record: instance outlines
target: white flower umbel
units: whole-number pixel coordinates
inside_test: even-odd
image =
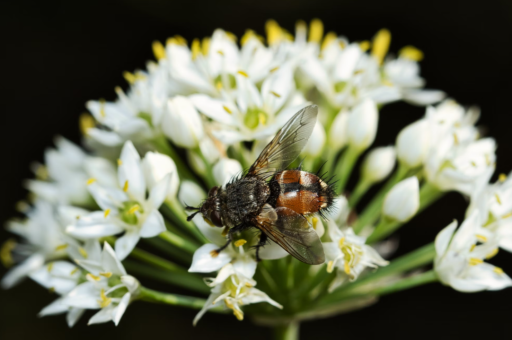
[[[455,221],[442,230],[438,235],[435,242],[436,252],[436,257],[434,263],[434,268],[441,282],[459,291],[466,292],[473,292],[485,290],[499,290],[507,287],[512,286],[512,280],[504,273],[502,269],[483,261],[492,258],[497,253],[498,241],[489,236],[488,232],[480,226],[479,211],[474,211],[462,224],[456,232],[455,230],[459,224]]]
[[[9,257],[10,262],[20,262],[16,266],[10,269],[2,279],[1,284],[3,288],[10,288],[19,282],[27,276],[35,272],[39,269],[48,261],[66,257],[66,248],[65,244],[67,239],[53,206],[48,202],[41,200],[36,200],[35,204],[27,213],[27,219],[22,221],[17,221],[13,220],[7,223],[7,229],[11,232],[16,234],[26,240],[23,244],[13,245],[12,254],[6,250],[5,256]]]
[[[282,309],[281,305],[269,297],[263,292],[255,288],[256,283],[253,279],[245,277],[244,275],[236,271],[235,267],[230,264],[226,264],[219,272],[216,278],[211,278],[206,280],[207,285],[213,289],[203,308],[194,319],[194,326],[208,310],[215,307],[222,306],[232,310],[235,316],[239,321],[243,320],[244,316],[241,306],[255,303],[266,302],[278,308]]]
[[[354,281],[367,268],[376,268],[379,266],[384,266],[388,264],[371,246],[365,244],[366,238],[356,235],[350,227],[346,228],[342,231],[333,221],[329,221],[329,234],[332,241],[323,243],[327,264],[327,271],[331,272],[336,268],[336,277],[329,287],[329,291],[333,291],[347,280]]]
[[[382,147],[376,148],[370,151],[363,162],[362,166],[361,175],[361,180],[371,184],[382,181],[384,179],[390,174],[394,167],[396,162],[396,156],[395,149],[392,145],[387,147]]]
[[[401,222],[405,222],[412,218],[415,215],[419,208],[420,203],[419,190],[419,183],[417,177],[413,176],[398,183],[389,191],[384,200],[382,211],[384,217],[391,220]]]
[[[103,251],[99,252],[100,247],[98,243],[94,248],[96,252],[88,254],[87,260],[78,260],[77,263],[89,272],[86,276],[86,282],[82,283],[75,288],[63,297],[61,303],[69,307],[84,309],[101,309],[89,320],[89,324],[101,323],[113,321],[117,326],[127,307],[133,298],[137,296],[140,284],[133,276],[127,275],[126,271],[113,250],[108,243],[104,243]]]
[[[26,187],[37,196],[55,204],[74,204],[84,206],[89,206],[94,203],[87,189],[86,183],[87,179],[93,177],[97,179],[99,183],[105,184],[111,182],[115,175],[114,165],[104,158],[88,156],[81,148],[66,139],[58,136],[55,140],[56,149],[48,149],[45,153],[45,165],[35,165],[36,180],[30,180],[26,181]]]
[[[168,190],[166,194],[166,199],[171,200],[176,197],[178,190],[180,181],[175,163],[169,156],[156,152],[147,152],[142,162],[143,171],[145,176],[146,185],[151,188],[155,187],[156,185],[168,175],[170,176]]]
[[[165,199],[169,192],[170,174],[165,175],[159,182],[148,188],[150,192],[146,198],[146,184],[145,177],[151,178],[152,174],[147,172],[152,170],[142,167],[140,157],[132,144],[129,140],[124,146],[118,164],[118,187],[104,187],[93,180],[89,180],[89,189],[96,202],[103,210],[90,213],[77,219],[73,225],[67,227],[66,231],[71,235],[80,239],[92,239],[124,233],[116,242],[115,246],[117,255],[120,259],[124,259],[133,249],[141,237],[147,238],[156,236],[166,230],[164,220],[158,209]]]

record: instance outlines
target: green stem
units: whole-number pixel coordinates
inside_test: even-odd
[[[174,272],[166,271],[144,264],[128,260],[124,260],[123,264],[128,272],[140,278],[144,277],[183,288],[203,294],[209,294],[210,290],[205,284],[201,278],[193,274],[186,272]]]
[[[164,293],[146,288],[141,286],[139,293],[139,299],[143,301],[155,303],[161,303],[166,304],[186,307],[194,309],[202,309],[206,301],[204,299],[181,295],[175,294]],[[213,308],[208,311],[221,312],[221,310],[217,308]]]
[[[178,247],[191,254],[193,254],[198,248],[197,244],[192,243],[181,237],[168,231],[165,231],[160,234],[159,235],[160,238],[168,242],[173,245]]]
[[[422,285],[438,281],[437,274],[433,271],[435,270],[431,270],[426,272],[408,277],[387,286],[381,287],[369,292],[378,295],[385,295],[396,292],[408,289]]]
[[[190,265],[192,258],[191,254],[180,249],[169,245],[169,243],[157,237],[152,238],[143,238],[142,241],[148,244],[153,248],[163,252],[167,255],[175,259],[180,263],[184,265]]]
[[[378,218],[381,212],[382,205],[385,197],[389,190],[397,183],[404,178],[409,173],[409,168],[408,168],[401,164],[400,163],[398,169],[394,173],[392,177],[388,180],[380,190],[374,197],[371,202],[367,205],[353,227],[355,233],[360,233],[365,226],[373,224]]]
[[[177,272],[186,272],[186,270],[175,264],[143,250],[136,248],[130,253],[131,257],[135,258],[153,265],[154,266],[168,271]]]
[[[368,181],[360,180],[351,194],[349,199],[349,203],[350,207],[354,208],[358,203],[360,200],[371,186],[372,185]]]
[[[194,150],[194,151],[201,159],[205,167],[205,173],[203,177],[206,182],[206,183],[210,188],[217,185],[217,183],[213,175],[213,167],[203,154],[199,147]]]
[[[160,208],[164,216],[175,221],[180,226],[191,234],[198,240],[202,243],[208,243],[208,241],[197,228],[193,222],[187,221],[187,216],[185,212],[183,207],[175,197],[174,199],[170,200],[166,200],[164,205]]]
[[[401,226],[403,225],[403,222],[396,221],[387,219],[388,218],[383,217],[371,235],[367,238],[366,243],[371,244],[376,242],[386,237]]]
[[[434,202],[445,194],[446,193],[440,190],[429,182],[425,182],[427,183],[424,183],[420,190],[420,206],[418,212],[418,213],[422,211],[429,206]]]
[[[335,175],[337,175],[339,179],[338,184],[339,193],[343,193],[347,182],[350,177],[353,168],[361,152],[352,147],[348,147],[343,153],[338,162],[336,166]]]
[[[299,329],[300,323],[296,321],[293,321],[286,324],[277,326],[274,329],[274,339],[279,340],[298,340],[299,338]]]
[[[179,175],[181,179],[188,179],[193,181],[198,182],[197,177],[192,173],[187,165],[168,141],[164,135],[160,135],[154,139],[152,143],[158,152],[165,154],[172,158],[178,170]]]

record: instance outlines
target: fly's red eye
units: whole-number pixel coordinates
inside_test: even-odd
[[[216,186],[214,187],[212,187],[209,192],[208,195],[210,197],[216,196],[219,188]]]
[[[210,213],[210,219],[213,224],[218,227],[222,227],[223,226],[220,212],[215,210]]]

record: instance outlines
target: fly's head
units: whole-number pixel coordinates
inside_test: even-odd
[[[193,207],[187,206],[186,210],[192,211],[196,211],[188,217],[187,220],[190,221],[193,219],[196,214],[201,213],[206,221],[212,225],[219,227],[223,227],[220,209],[221,204],[219,194],[221,189],[217,186],[214,186],[209,192],[207,199],[198,207]]]

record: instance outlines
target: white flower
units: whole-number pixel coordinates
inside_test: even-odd
[[[311,157],[318,157],[324,148],[326,137],[325,131],[323,125],[317,121],[313,130],[312,134],[309,139],[305,147],[303,152]]]
[[[436,257],[434,263],[434,268],[441,282],[459,291],[466,292],[473,292],[485,290],[499,290],[507,287],[512,286],[512,280],[504,273],[502,269],[483,261],[489,259],[497,253],[497,243],[496,239],[490,238],[488,232],[480,226],[478,211],[474,211],[462,224],[456,232],[457,222],[455,221],[442,230],[438,235],[435,242],[436,252]]]
[[[398,222],[405,222],[412,218],[415,215],[419,208],[420,201],[419,194],[419,183],[417,177],[413,176],[398,182],[387,194],[384,200],[382,212],[385,217]]]
[[[387,147],[382,147],[376,148],[370,151],[363,162],[361,176],[362,174],[362,180],[369,183],[373,183],[380,182],[389,175],[395,166],[396,158],[395,148],[392,145]]]
[[[348,119],[347,125],[348,141],[349,145],[359,151],[362,151],[368,148],[373,142],[376,135],[379,117],[376,105],[371,99],[367,99],[352,110]]]
[[[242,174],[243,170],[241,164],[237,160],[229,158],[223,158],[213,166],[213,174],[216,181],[219,185],[225,185],[236,176]]]
[[[396,142],[397,157],[401,163],[409,168],[416,168],[423,164],[430,149],[430,132],[429,125],[427,120],[421,119],[407,126],[398,134]]]
[[[195,182],[187,180],[181,181],[181,183],[178,195],[179,200],[185,207],[186,205],[195,207],[200,205],[202,201],[206,198],[206,194],[202,188]]]
[[[367,268],[376,268],[379,266],[384,266],[388,264],[373,248],[365,244],[366,238],[356,235],[350,227],[343,230],[339,229],[335,222],[329,220],[329,234],[332,241],[323,243],[325,253],[327,262],[327,271],[331,272],[337,267],[337,274],[335,279],[329,287],[329,292],[335,289],[348,279],[352,281],[356,280],[359,275]]]
[[[94,248],[96,250],[88,254],[87,260],[79,260],[78,263],[90,273],[86,275],[86,282],[82,283],[64,296],[61,303],[69,307],[84,309],[101,309],[89,320],[89,324],[101,323],[112,321],[117,325],[131,300],[138,292],[140,284],[135,278],[127,274],[123,266],[109,244],[105,243],[102,251],[99,251],[100,247],[98,243]]]
[[[92,239],[114,235],[124,232],[124,235],[117,239],[115,247],[117,255],[120,259],[124,259],[136,245],[141,237],[147,238],[156,236],[166,230],[163,218],[158,209],[164,201],[169,191],[170,174],[165,175],[158,183],[149,188],[150,194],[146,199],[146,186],[145,177],[144,170],[141,164],[140,158],[132,143],[128,141],[124,146],[120,157],[118,171],[118,184],[121,189],[114,187],[104,187],[93,181],[89,180],[89,189],[96,202],[104,211],[96,211],[81,217],[72,225],[67,227],[66,232],[73,236],[82,239]]]
[[[27,212],[27,219],[23,221],[10,221],[7,226],[7,230],[22,237],[27,242],[14,247],[14,252],[15,258],[21,258],[22,262],[10,269],[2,279],[1,283],[2,287],[6,289],[14,286],[27,276],[34,273],[44,265],[46,261],[54,260],[66,257],[66,248],[67,238],[51,204],[45,201],[40,200],[36,200],[34,207]]]
[[[263,292],[255,288],[256,283],[253,279],[245,277],[244,275],[236,271],[235,267],[230,264],[226,264],[219,272],[216,278],[210,278],[207,282],[208,286],[212,287],[212,291],[203,308],[194,319],[194,326],[208,309],[221,306],[231,309],[238,320],[243,320],[244,314],[239,306],[263,302],[267,302],[275,307],[282,309],[281,305],[269,297]]]
[[[169,156],[154,152],[147,152],[144,157],[142,164],[146,183],[148,187],[154,187],[169,174],[170,177],[168,191],[166,195],[166,199],[171,200],[176,197],[179,186],[179,178],[176,166],[173,160]]]
[[[45,160],[46,166],[38,166],[36,170],[39,180],[28,180],[26,183],[27,188],[38,196],[55,204],[73,204],[87,206],[92,204],[92,199],[86,187],[86,179],[94,177],[101,183],[107,183],[116,177],[113,165],[106,159],[86,155],[84,151],[76,145],[62,137],[55,138],[56,149],[48,149],[45,153]]]
[[[200,116],[190,100],[186,97],[180,96],[176,96],[176,97],[169,99],[167,109],[164,113],[162,121],[162,129],[165,135],[173,141],[178,146],[192,149],[198,146],[204,135],[203,125]]]
[[[329,131],[328,142],[329,140],[329,146],[335,150],[339,150],[343,148],[347,144],[348,140],[347,135],[347,125],[349,116],[349,112],[342,110],[336,116],[333,122]]]

